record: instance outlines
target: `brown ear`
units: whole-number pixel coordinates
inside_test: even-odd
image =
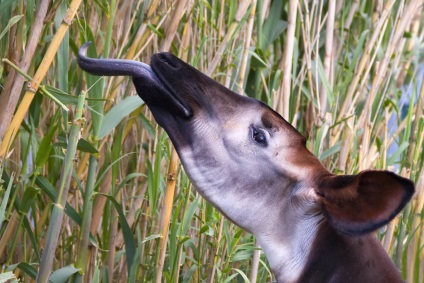
[[[331,225],[340,231],[349,234],[363,234],[374,230],[386,224],[397,215],[411,198],[415,190],[413,182],[388,171],[364,171],[356,175],[348,175],[344,176],[328,175],[322,177],[315,191],[319,196],[319,201],[326,217]]]

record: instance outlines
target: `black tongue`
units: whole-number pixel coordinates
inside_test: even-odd
[[[152,69],[149,65],[142,62],[135,61],[131,60],[117,59],[111,59],[93,58],[87,57],[87,51],[92,42],[87,42],[79,49],[77,61],[81,69],[89,73],[94,75],[105,76],[130,76],[134,77],[141,76],[149,78],[152,80],[158,80],[155,74]]]
[[[153,107],[171,112],[173,115],[177,115],[183,118],[190,118],[192,115],[192,111],[188,104],[176,93],[162,81],[158,77],[149,65],[141,62],[131,60],[111,59],[100,59],[87,57],[87,51],[91,42],[88,42],[82,46],[78,52],[78,64],[85,71],[94,75],[105,76],[131,76],[139,96],[146,102],[149,107]]]

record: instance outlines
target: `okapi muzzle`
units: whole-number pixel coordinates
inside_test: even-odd
[[[169,53],[159,53],[152,56],[150,65],[130,60],[102,59],[87,58],[86,53],[89,43],[82,46],[78,54],[78,64],[84,70],[92,74],[110,76],[131,76],[137,92],[150,109],[157,122],[169,135],[178,153],[184,168],[197,191],[235,224],[254,234],[265,253],[277,280],[283,282],[402,282],[401,275],[379,242],[371,232],[386,224],[398,214],[411,198],[414,192],[414,184],[409,180],[387,171],[366,170],[356,175],[336,176],[328,171],[306,147],[305,138],[278,114],[260,101],[236,94]]]

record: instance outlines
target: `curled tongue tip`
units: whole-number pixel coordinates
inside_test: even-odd
[[[87,41],[89,42],[84,43],[80,48],[78,51],[78,59],[80,60],[81,58],[85,58],[87,55],[88,50],[89,46],[93,43],[91,41]]]
[[[102,76],[131,76],[136,87],[137,91],[142,99],[146,98],[146,96],[142,94],[146,91],[144,87],[157,88],[165,96],[161,98],[158,97],[154,99],[158,104],[163,104],[164,100],[168,100],[177,115],[188,120],[193,115],[192,110],[186,101],[178,95],[173,93],[172,89],[159,79],[151,66],[145,63],[137,61],[121,59],[113,59],[93,58],[87,57],[87,52],[91,42],[87,42],[81,46],[78,52],[78,63],[80,68],[91,74]],[[156,58],[163,61],[172,68],[178,68],[178,61],[176,61],[170,53],[159,53]]]
[[[141,62],[131,60],[119,59],[115,59],[93,58],[87,57],[87,51],[92,42],[87,42],[79,49],[78,54],[78,63],[81,68],[89,73],[96,75],[117,76],[122,75],[126,76],[139,77],[147,77],[154,80],[158,80],[152,69],[148,64]]]

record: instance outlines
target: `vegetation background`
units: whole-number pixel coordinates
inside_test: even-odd
[[[254,237],[231,224],[193,190],[177,159],[167,136],[156,124],[148,110],[136,95],[129,78],[97,78],[83,73],[76,65],[76,52],[84,42],[94,41],[88,55],[95,57],[124,58],[148,62],[151,55],[159,51],[170,51],[236,92],[261,99],[276,109],[308,138],[308,146],[330,170],[342,174],[353,174],[366,168],[388,169],[416,181],[417,195],[398,218],[376,233],[408,282],[424,282],[424,169],[424,110],[423,58],[424,17],[422,0],[331,0],[323,1],[283,0],[184,0],[172,1],[100,0],[92,1],[70,0],[0,0],[0,120],[0,281],[77,282],[264,282],[273,280],[265,258],[255,243]]]

